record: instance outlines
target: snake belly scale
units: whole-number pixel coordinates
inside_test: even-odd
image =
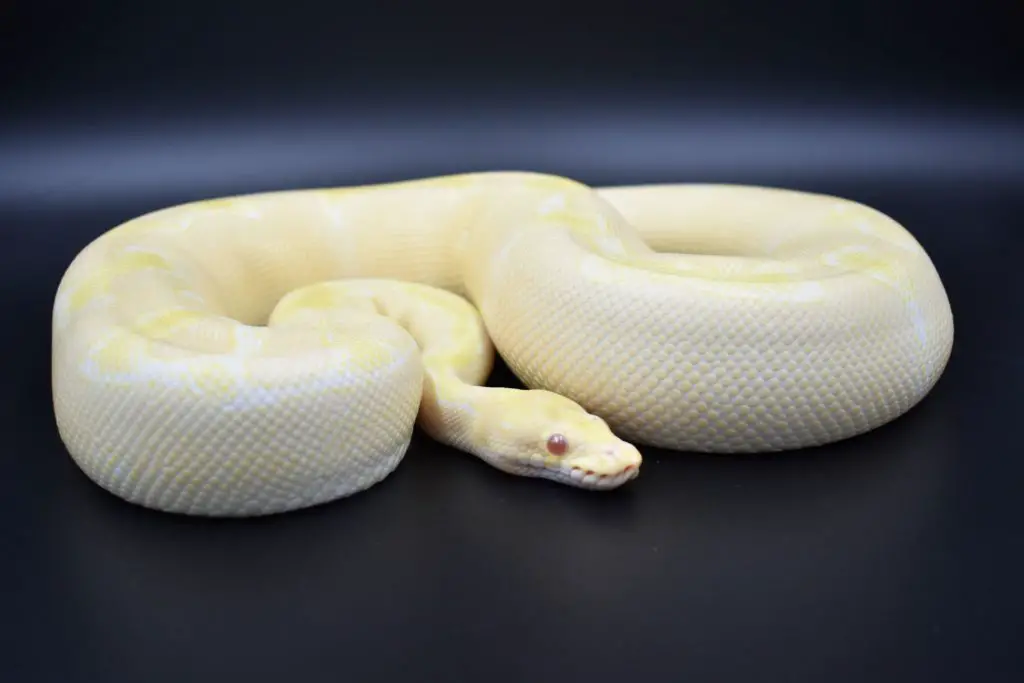
[[[596,188],[559,176],[513,171],[464,174],[357,187],[269,192],[192,202],[137,216],[95,239],[72,260],[55,295],[52,324],[52,391],[57,428],[73,460],[93,482],[127,501],[168,512],[223,516],[261,515],[307,507],[356,493],[384,479],[403,459],[417,424],[429,436],[514,475],[542,477],[589,489],[613,489],[637,477],[642,460],[637,445],[700,452],[766,452],[820,445],[860,434],[899,417],[931,391],[947,364],[953,343],[953,318],[943,285],[927,253],[903,226],[868,206],[836,197],[763,187],[687,184]],[[496,350],[526,388],[486,387]]]

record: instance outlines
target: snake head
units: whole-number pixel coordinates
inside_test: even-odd
[[[616,488],[638,476],[642,458],[637,448],[617,437],[603,419],[586,411],[576,403],[558,394],[543,390],[492,389],[490,397],[480,412],[476,427],[478,442],[476,454],[499,469],[513,474],[543,478],[585,489],[604,490]]]

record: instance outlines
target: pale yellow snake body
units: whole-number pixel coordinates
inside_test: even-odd
[[[611,489],[636,477],[642,458],[633,443],[686,451],[719,452],[771,451],[816,445],[860,434],[902,415],[930,391],[949,361],[954,322],[943,285],[927,253],[903,227],[874,209],[840,198],[774,189],[719,185],[668,185],[594,189],[562,177],[497,171],[353,188],[299,190],[194,202],[137,217],[101,236],[76,256],[59,286],[53,312],[53,397],[59,431],[72,457],[91,480],[125,500],[161,510],[208,515],[257,515],[305,507],[360,491],[385,478],[402,461],[417,422],[428,435],[511,473],[544,477],[587,488]],[[495,347],[528,390],[485,386]]]

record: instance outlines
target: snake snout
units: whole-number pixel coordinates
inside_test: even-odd
[[[608,447],[606,450],[606,455],[622,465],[623,471],[629,471],[639,469],[642,462],[642,455],[636,447],[630,444],[623,442],[623,443]]]
[[[582,470],[584,474],[593,475],[604,478],[627,479],[635,477],[642,462],[642,457],[638,449],[627,443],[622,442],[603,445],[593,449],[590,454],[579,458],[573,464],[575,469]]]

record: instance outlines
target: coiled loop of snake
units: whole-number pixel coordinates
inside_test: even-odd
[[[286,191],[193,202],[137,217],[99,237],[75,258],[58,287],[53,314],[53,398],[59,432],[76,464],[95,482],[125,500],[163,510],[203,515],[256,515],[306,507],[360,491],[388,476],[406,453],[416,423],[429,435],[509,473],[546,478],[592,489],[616,488],[637,476],[642,460],[636,444],[702,452],[746,452],[801,448],[855,436],[898,417],[922,399],[936,383],[952,352],[953,320],[944,287],[928,255],[904,228],[878,211],[848,200],[787,190],[723,185],[659,185],[594,189],[563,177],[495,171],[351,188]],[[528,389],[485,387],[495,348]]]

